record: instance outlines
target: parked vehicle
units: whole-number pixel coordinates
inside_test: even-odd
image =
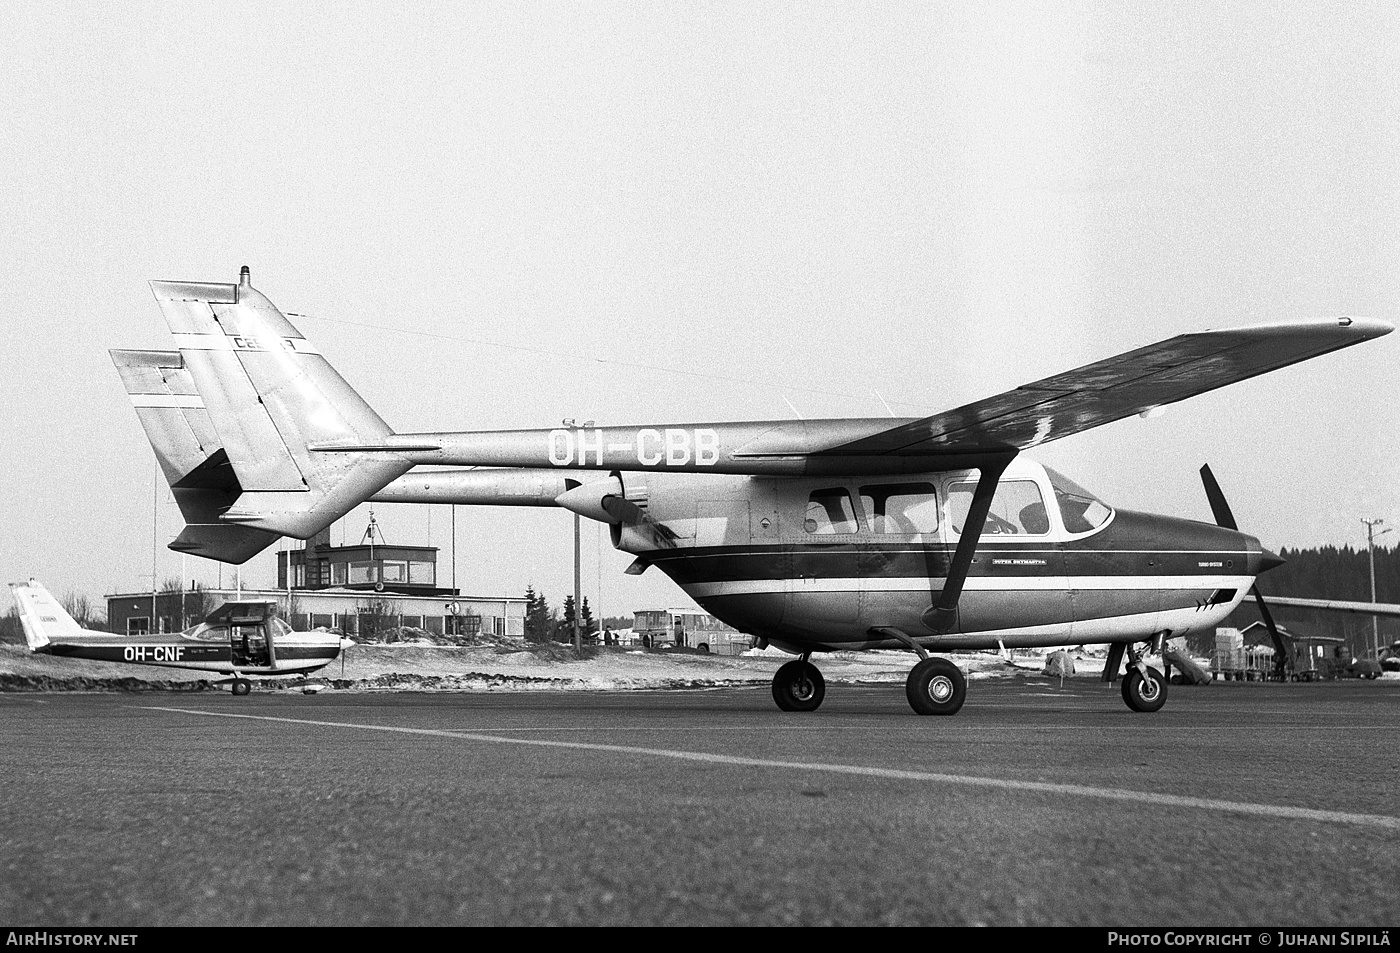
[[[1273,680],[1310,681],[1346,678],[1378,678],[1382,671],[1382,664],[1376,660],[1356,659],[1342,637],[1317,635],[1303,636],[1292,633],[1280,625],[1277,629],[1283,652],[1281,658],[1274,652],[1274,664],[1261,676]],[[1242,631],[1246,635],[1256,628],[1267,631],[1262,622],[1255,622]]]

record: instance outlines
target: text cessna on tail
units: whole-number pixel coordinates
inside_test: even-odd
[[[919,656],[906,682],[909,702],[921,714],[952,714],[962,706],[966,685],[957,666],[929,651],[1109,643],[1114,669],[1128,650],[1123,699],[1135,711],[1156,711],[1166,700],[1166,681],[1137,647],[1217,626],[1277,559],[1234,528],[1115,509],[1060,474],[1018,456],[1022,450],[1386,334],[1393,328],[1381,321],[1345,318],[1185,334],[930,417],[755,422],[403,434],[392,431],[270,301],[251,286],[246,267],[238,284],[151,283],[179,350],[112,352],[187,523],[172,549],[239,564],[285,535],[304,540],[367,500],[562,507],[609,525],[614,546],[636,556],[631,574],[655,565],[715,617],[797,656],[776,673],[772,695],[784,711],[813,711],[824,698],[823,678],[809,657],[830,650],[905,648]],[[415,471],[420,465],[490,469]]]
[[[27,642],[31,652],[92,660],[200,670],[233,676],[229,681],[233,695],[248,695],[251,677],[303,675],[324,667],[337,657],[345,643],[339,635],[323,631],[297,632],[275,615],[276,602],[227,602],[207,616],[205,622],[179,633],[127,636],[82,629],[42,585],[31,579],[27,585],[11,584]]]

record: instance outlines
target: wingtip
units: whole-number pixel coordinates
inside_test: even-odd
[[[1367,337],[1378,337],[1391,333],[1395,328],[1394,324],[1384,320],[1371,318],[1353,317],[1339,317],[1339,324],[1345,327],[1353,328]]]

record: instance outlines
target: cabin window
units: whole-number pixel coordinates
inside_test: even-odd
[[[1096,497],[1061,474],[1047,467],[1046,472],[1050,479],[1066,530],[1070,533],[1087,533],[1102,526],[1112,514],[1111,508]]]
[[[187,637],[203,641],[228,643],[229,633],[227,626],[211,626],[205,623],[200,623],[192,628],[186,633]]]
[[[381,580],[387,583],[401,583],[406,581],[407,575],[407,562],[386,560],[382,562],[381,575]]]
[[[804,524],[807,533],[816,535],[847,534],[858,532],[858,525],[853,504],[849,493],[846,489],[837,487],[813,491],[809,497]]]
[[[937,498],[934,486],[925,482],[861,486],[861,502],[872,532],[879,534],[899,534],[936,533],[938,526]]]
[[[347,581],[347,564],[343,562],[334,562],[331,566],[331,584],[335,586],[344,586]]]
[[[348,580],[351,585],[375,582],[374,563],[363,560],[363,562],[350,562]]]
[[[420,585],[435,585],[435,564],[430,561],[415,561],[409,561],[408,578],[409,583]]]
[[[983,530],[983,535],[1046,535],[1050,529],[1048,515],[1039,486],[1036,482],[1028,480],[1002,481],[997,487]],[[976,483],[956,483],[948,489],[948,512],[953,531],[961,535],[972,502]]]

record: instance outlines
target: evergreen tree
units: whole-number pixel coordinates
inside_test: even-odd
[[[555,629],[555,640],[563,642],[572,643],[575,612],[574,600],[572,595],[566,595],[563,605],[563,617],[558,622]]]
[[[588,642],[597,642],[599,627],[594,617],[586,595],[582,599],[580,622],[583,641]]]
[[[525,592],[526,601],[525,634],[527,641],[538,643],[550,640],[553,628],[552,614],[545,597],[535,592],[531,584]]]

